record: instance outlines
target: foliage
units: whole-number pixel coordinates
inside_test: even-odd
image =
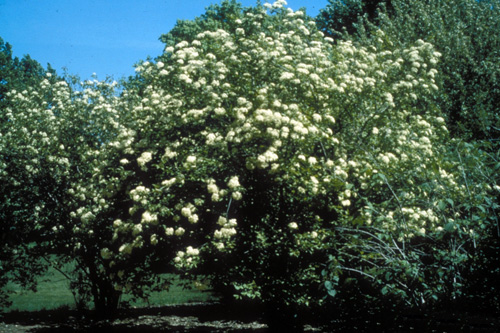
[[[464,292],[475,288],[467,277],[479,273],[479,266],[468,268],[469,259],[492,248],[483,241],[497,224],[494,197],[500,188],[490,182],[496,176],[488,154],[473,144],[449,136],[443,104],[450,91],[441,94],[438,68],[442,68],[442,54],[422,38],[400,42],[389,29],[385,32],[367,23],[371,30],[356,42],[325,37],[305,12],[286,9],[282,0],[244,9],[232,0],[210,7],[205,15],[193,22],[181,21],[171,33],[163,36],[166,51],[155,60],[139,63],[136,75],[118,97],[115,83],[92,80],[78,84],[77,80],[61,81],[49,73],[39,84],[7,93],[8,107],[2,109],[0,180],[7,185],[2,203],[9,215],[4,226],[24,229],[21,249],[61,270],[71,261],[77,264],[66,273],[83,306],[92,296],[98,311],[114,310],[122,292],[137,298],[147,297],[149,291],[169,286],[157,273],[179,269],[203,288],[204,278],[232,298],[263,302],[270,326],[286,323],[292,328],[300,327],[302,310],[323,307],[332,301],[342,306],[354,300],[356,305],[373,304],[424,308],[441,299],[464,299]],[[360,4],[359,11],[373,10]]]
[[[26,87],[36,84],[44,78],[45,71],[39,63],[32,59],[27,55],[21,59],[13,56],[12,47],[9,43],[5,43],[3,39],[0,36],[0,107],[3,108],[6,102],[5,95],[9,90],[14,89],[22,90]],[[54,73],[49,64],[49,66],[48,71]]]
[[[112,243],[114,219],[122,213],[123,202],[129,200],[120,190],[128,173],[119,167],[120,156],[127,145],[114,146],[116,138],[124,139],[129,135],[118,122],[121,112],[119,100],[114,91],[117,82],[110,83],[93,80],[79,83],[74,80],[60,80],[47,73],[44,80],[21,91],[12,90],[6,94],[9,104],[2,112],[3,122],[0,145],[1,155],[1,175],[5,190],[2,201],[6,208],[4,225],[13,234],[22,235],[23,239],[13,244],[19,262],[26,257],[45,266],[51,266],[66,275],[79,306],[84,307],[91,298],[98,312],[103,313],[116,309],[121,291],[115,284],[117,279],[121,279],[123,274],[120,263],[110,263],[101,251]],[[148,282],[138,283],[141,287],[159,279],[144,270],[149,261],[143,258],[126,263],[136,280],[141,280],[143,275]],[[37,272],[35,265],[32,270],[26,270],[32,281]],[[134,295],[143,296],[141,288]]]
[[[174,46],[180,42],[185,41],[190,42],[195,39],[198,34],[204,31],[215,31],[219,29],[226,30],[234,30],[236,19],[241,18],[243,9],[240,3],[234,0],[224,0],[217,4],[213,4],[206,8],[206,12],[193,20],[178,20],[174,28],[167,33],[162,35],[159,39],[167,46]],[[250,9],[248,7],[245,11]]]
[[[473,304],[489,304],[489,309],[498,309],[498,289],[493,282],[499,277],[496,269],[498,245],[498,170],[498,143],[499,125],[498,111],[498,35],[490,33],[499,29],[498,1],[475,1],[471,0],[441,1],[418,1],[394,0],[387,7],[381,6],[373,18],[358,14],[353,20],[358,24],[341,37],[362,45],[371,45],[379,38],[378,31],[383,30],[387,39],[399,47],[407,47],[420,38],[432,44],[443,55],[437,65],[436,84],[442,88],[433,95],[437,107],[441,109],[451,134],[457,141],[449,143],[444,155],[446,163],[461,167],[452,169],[451,173],[459,176],[456,181],[464,187],[467,195],[457,198],[449,191],[439,205],[440,209],[446,207],[457,217],[453,219],[461,228],[451,230],[449,224],[445,223],[446,237],[427,237],[425,250],[421,250],[424,266],[415,266],[410,271],[419,273],[427,285],[425,292],[434,293],[437,289],[447,293],[448,297],[439,297],[440,302],[448,298]],[[317,18],[318,24],[325,33],[331,33],[328,29],[338,23],[339,18],[324,15]],[[454,283],[443,283],[446,273],[438,273],[435,279],[429,277],[426,267],[435,272],[440,272],[444,266]],[[325,10],[330,14],[335,8],[332,3]],[[484,283],[480,285],[476,283],[479,274]],[[466,235],[466,230],[472,233],[472,238]]]
[[[370,45],[374,37],[370,37],[372,32],[381,29],[398,45],[411,45],[416,39],[421,39],[434,45],[443,56],[438,68],[443,88],[439,95],[441,107],[447,116],[447,122],[453,135],[464,139],[487,140],[498,143],[500,127],[497,109],[500,91],[498,78],[500,70],[497,51],[500,46],[500,40],[497,34],[490,33],[500,29],[500,7],[497,0],[482,1],[468,0],[438,1],[420,1],[396,0],[390,2],[390,7],[384,8],[372,19],[368,18],[353,31],[352,38],[365,45]],[[337,24],[336,18],[318,15],[319,24],[328,34],[330,27]],[[331,3],[324,12],[329,12],[336,9]],[[372,2],[362,1],[367,4]],[[354,21],[360,20],[359,16]]]
[[[351,43],[324,38],[302,12],[293,12],[278,2],[246,11],[224,30],[207,31],[168,47],[156,63],[146,62],[138,67],[141,79],[147,86],[134,102],[135,91],[127,91],[133,105],[129,127],[135,130],[133,150],[126,158],[141,180],[131,192],[130,216],[120,218],[117,234],[123,245],[112,256],[132,255],[146,244],[166,244],[175,243],[182,246],[174,259],[177,266],[208,274],[216,286],[224,287],[238,298],[260,300],[271,310],[292,318],[300,313],[299,309],[322,304],[325,286],[332,295],[345,289],[345,283],[354,276],[368,278],[377,295],[390,294],[402,302],[421,305],[443,295],[454,295],[461,291],[456,271],[467,257],[460,251],[464,244],[472,244],[481,230],[461,230],[461,223],[471,212],[455,203],[466,202],[474,195],[486,198],[491,189],[481,183],[468,192],[460,174],[460,155],[448,150],[449,135],[434,96],[438,88],[434,79],[440,54],[429,44],[420,40],[411,46],[397,48],[381,30],[376,33],[377,38],[370,47],[355,46]],[[427,268],[428,260],[444,271]],[[331,269],[322,270],[327,262]]]
[[[382,3],[391,8],[391,0],[328,0],[328,5],[323,9],[321,9],[316,20],[319,29],[329,36],[334,37],[341,37],[343,33],[354,34],[360,21],[363,17],[370,20],[374,20],[377,16],[377,10]]]
[[[1,233],[0,266],[0,287],[5,286],[9,279],[14,279],[27,288],[34,289],[35,285],[33,277],[29,272],[43,271],[43,267],[34,261],[32,257],[25,255],[28,250],[29,236],[19,212],[22,206],[29,205],[31,191],[17,193],[26,198],[25,202],[20,201],[10,198],[11,189],[8,182],[2,182],[0,209],[0,229]],[[45,70],[35,61],[28,56],[21,58],[13,57],[11,45],[0,39],[0,135],[4,135],[5,129],[11,125],[6,118],[4,110],[11,105],[6,95],[10,90],[15,89],[22,91],[33,85],[37,84],[45,77]],[[5,160],[9,158],[7,151],[3,151],[0,160],[0,177],[4,176]],[[0,307],[9,304],[6,293],[0,293]],[[6,276],[9,272],[13,272],[11,277]]]

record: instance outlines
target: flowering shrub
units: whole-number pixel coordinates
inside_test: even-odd
[[[43,254],[53,253],[78,262],[73,284],[82,296],[92,294],[97,308],[116,307],[119,295],[125,291],[142,298],[150,288],[163,287],[153,268],[165,270],[168,263],[192,275],[207,274],[216,288],[239,299],[258,299],[267,306],[271,325],[283,317],[293,325],[299,309],[324,304],[326,294],[344,296],[352,278],[369,281],[372,290],[418,306],[442,294],[455,296],[460,290],[459,266],[467,259],[461,248],[474,245],[484,231],[465,223],[479,214],[493,187],[485,184],[484,178],[469,176],[474,155],[458,144],[451,151],[447,128],[432,96],[439,90],[435,80],[440,53],[422,39],[405,48],[396,47],[382,31],[376,31],[373,45],[365,47],[324,37],[305,13],[285,8],[285,1],[259,5],[231,17],[225,28],[202,31],[191,39],[168,46],[156,61],[146,61],[137,66],[137,84],[129,84],[118,99],[112,85],[96,81],[85,82],[81,90],[70,88],[66,82],[43,81],[38,87],[9,95],[16,107],[4,110],[10,126],[1,129],[0,151],[11,154],[1,160],[0,174],[13,190],[33,191],[34,204],[22,211],[30,228],[45,237],[38,247]],[[51,184],[47,200],[40,184]]]
[[[67,276],[78,303],[84,306],[91,296],[98,311],[112,310],[116,308],[121,290],[117,282],[123,275],[119,265],[114,266],[108,259],[106,248],[112,242],[114,217],[119,216],[124,200],[120,191],[128,174],[118,166],[122,153],[130,144],[130,132],[119,124],[121,109],[114,91],[117,84],[91,80],[81,83],[81,87],[72,86],[67,81],[55,79],[49,72],[45,79],[36,85],[22,91],[12,90],[7,94],[9,104],[1,113],[8,120],[3,128],[0,139],[0,176],[5,187],[6,222],[14,233],[22,233],[24,238],[16,250],[18,260],[37,260],[52,266]],[[137,271],[148,262],[143,260],[128,264]]]
[[[424,265],[414,250],[420,245],[441,237],[445,228],[458,229],[453,202],[467,201],[458,161],[448,156],[444,145],[449,139],[445,123],[431,97],[438,89],[435,80],[440,55],[431,45],[420,40],[407,49],[398,49],[380,30],[373,46],[361,47],[342,41],[335,45],[321,34],[302,12],[285,9],[283,0],[257,7],[236,18],[229,28],[202,32],[193,39],[168,46],[156,63],[144,62],[136,68],[145,87],[139,92],[126,91],[133,105],[128,127],[134,129],[133,143],[126,156],[139,176],[137,186],[130,191],[129,216],[118,221],[115,237],[121,244],[111,256],[130,256],[146,245],[179,244],[180,248],[174,258],[175,266],[211,274],[214,285],[227,288],[238,298],[258,298],[275,310],[319,304],[323,301],[323,283],[333,295],[340,275],[355,272],[377,281],[378,275],[406,265]],[[432,298],[435,294],[425,295],[397,277],[390,289],[404,298]],[[468,231],[460,235],[465,242],[473,242],[475,233]],[[487,188],[479,186],[473,190],[484,194]],[[327,261],[332,269],[322,270]],[[453,257],[454,266],[462,261]]]
[[[498,145],[498,114],[495,102],[498,98],[498,66],[497,55],[498,35],[490,33],[497,30],[500,22],[498,12],[499,8],[496,1],[477,1],[461,0],[440,2],[395,0],[391,1],[332,1],[316,20],[323,31],[368,46],[378,39],[377,31],[381,28],[395,45],[411,45],[419,38],[431,43],[443,54],[437,65],[436,82],[442,88],[432,95],[447,122],[451,137],[458,139],[447,143],[443,153],[439,158],[441,167],[447,165],[445,177],[454,176],[457,186],[448,187],[438,182],[425,182],[419,187],[428,194],[435,193],[433,205],[429,197],[426,205],[439,212],[444,230],[438,234],[426,234],[425,247],[421,243],[417,261],[424,260],[426,265],[419,265],[407,270],[414,278],[404,282],[406,290],[413,289],[413,305],[445,293],[438,301],[452,300],[458,304],[469,304],[471,308],[486,307],[490,310],[497,311],[500,298],[498,288],[494,282],[499,278],[498,263],[499,234],[498,211]],[[359,22],[356,26],[348,27],[348,34],[341,35],[335,32],[343,22]],[[415,282],[424,278],[426,286]],[[421,299],[417,294],[425,293],[428,297]],[[373,10],[375,4],[380,4],[377,11]],[[458,185],[463,191],[455,191]],[[418,293],[416,285],[422,287]]]
[[[22,216],[18,212],[29,207],[26,203],[12,199],[11,194],[21,195],[30,198],[31,191],[28,187],[25,191],[14,190],[9,182],[3,182],[0,191],[1,198],[0,203],[0,233],[1,237],[0,258],[0,306],[5,306],[9,304],[8,297],[4,291],[8,282],[13,280],[27,288],[33,288],[35,281],[29,272],[44,269],[25,254],[28,249],[24,247],[18,247],[19,244],[23,244],[29,236],[25,231]],[[0,90],[0,141],[2,141],[2,135],[6,133],[9,123],[3,110],[11,104],[6,95],[10,90],[24,91],[26,87],[37,84],[45,78],[45,70],[35,61],[28,56],[19,59],[12,56],[12,47],[0,37],[0,75],[1,79]],[[9,154],[5,149],[0,151],[0,179],[4,171]],[[20,171],[24,170],[20,163]],[[3,143],[0,143],[0,147],[4,147]]]

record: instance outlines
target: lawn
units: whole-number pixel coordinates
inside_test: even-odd
[[[67,308],[72,309],[76,308],[73,296],[69,289],[69,281],[61,274],[52,268],[45,275],[39,278],[38,290],[35,292],[22,290],[19,285],[11,283],[5,287],[13,292],[10,295],[10,300],[14,303],[9,307],[3,310],[4,312],[15,311],[30,311],[51,310],[61,308]],[[209,291],[201,291],[197,289],[185,289],[181,286],[181,282],[177,276],[173,275],[166,275],[174,280],[174,282],[168,291],[164,291],[160,293],[153,293],[147,301],[132,302],[131,306],[138,307],[155,306],[159,306],[197,302],[205,302],[217,300],[213,293]],[[127,301],[127,294],[122,298]]]

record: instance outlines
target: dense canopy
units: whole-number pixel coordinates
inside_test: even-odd
[[[315,21],[303,12],[287,9],[285,0],[244,9],[233,0],[212,6],[196,21],[182,21],[161,39],[167,44],[162,56],[137,64],[136,76],[122,83],[59,77],[51,70],[45,71],[32,59],[13,60],[9,44],[2,44],[2,82],[0,100],[0,163],[2,240],[2,284],[10,279],[33,287],[34,278],[50,265],[64,272],[80,307],[92,300],[97,311],[110,314],[117,308],[122,293],[146,298],[149,292],[169,286],[158,272],[178,272],[200,284],[202,280],[223,295],[245,301],[253,299],[266,306],[269,325],[300,326],[303,312],[336,309],[338,318],[360,309],[422,309],[455,301],[488,299],[489,305],[498,304],[498,289],[479,290],[473,281],[479,273],[492,280],[499,272],[492,268],[498,248],[498,171],[494,100],[473,88],[489,81],[491,96],[496,96],[495,75],[499,60],[490,55],[472,87],[462,80],[460,89],[474,98],[457,106],[456,66],[448,48],[453,30],[443,26],[439,39],[431,32],[416,33],[419,23],[402,20],[413,13],[430,15],[421,19],[436,22],[426,1],[405,14],[410,1],[392,0],[389,7],[367,1],[332,2]],[[483,3],[459,0],[489,19],[496,7],[487,13]],[[476,116],[482,118],[481,128],[471,127]],[[333,33],[339,25],[348,28],[344,33]],[[458,10],[449,22],[458,22]]]

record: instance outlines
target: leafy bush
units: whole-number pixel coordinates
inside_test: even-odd
[[[437,295],[457,293],[456,274],[447,268],[459,267],[466,258],[450,245],[456,240],[447,233],[457,230],[457,237],[470,244],[475,236],[468,231],[462,233],[455,204],[467,200],[459,171],[460,162],[449,152],[447,127],[433,96],[438,89],[434,78],[440,55],[430,44],[420,41],[406,48],[397,48],[381,30],[371,47],[355,47],[351,42],[338,42],[336,46],[316,30],[315,24],[302,13],[283,8],[281,2],[247,11],[233,22],[225,22],[228,30],[203,31],[189,40],[168,47],[156,63],[146,62],[139,66],[140,82],[146,82],[140,100],[132,90],[127,92],[133,105],[129,127],[135,130],[133,149],[127,157],[142,180],[132,192],[131,216],[119,222],[125,224],[117,231],[122,244],[114,257],[141,251],[142,241],[185,244],[173,261],[179,267],[210,275],[215,285],[242,299],[258,299],[267,305],[271,323],[286,315],[290,324],[303,308],[324,304],[325,287],[334,295],[350,275],[367,277],[375,290],[382,294],[390,293],[404,302],[421,305]],[[429,259],[446,265],[443,278],[422,276],[433,271],[424,267],[429,252],[442,247],[442,255]],[[453,238],[449,243],[437,241],[447,237]],[[134,225],[141,225],[141,232],[134,232]],[[478,186],[479,195],[488,189]]]
[[[411,260],[417,263],[421,258],[424,265],[416,265],[410,270],[426,284],[420,293],[428,293],[440,301],[453,300],[470,304],[490,304],[489,309],[496,309],[498,289],[492,281],[498,279],[498,271],[494,270],[498,245],[498,172],[498,114],[496,107],[498,96],[498,36],[490,32],[498,30],[499,24],[498,1],[416,1],[394,0],[380,4],[377,12],[366,15],[358,10],[350,19],[357,24],[345,34],[335,36],[350,40],[355,44],[370,46],[379,39],[379,30],[384,31],[386,39],[398,47],[406,47],[421,39],[432,44],[443,55],[436,67],[436,83],[440,88],[432,97],[435,104],[441,110],[454,141],[445,143],[442,163],[452,168],[445,172],[452,174],[463,193],[454,193],[446,185],[441,191],[437,207],[453,219],[453,225],[443,220],[444,233],[440,237],[426,234],[425,245],[419,245],[420,255]],[[327,13],[348,11],[352,2],[331,2],[318,18],[318,24],[328,35],[343,16],[328,16]],[[428,192],[443,184],[430,182],[421,182],[421,190]],[[374,2],[368,1],[354,2],[361,8]],[[480,286],[475,282],[479,273],[485,283]],[[385,287],[393,288],[392,283]],[[417,290],[413,285],[410,289]]]
[[[71,261],[78,263],[67,273],[73,290],[83,305],[92,298],[98,311],[114,311],[123,292],[138,298],[169,285],[156,274],[178,268],[202,287],[205,277],[220,291],[239,300],[263,302],[271,328],[284,323],[294,329],[300,327],[304,310],[325,308],[332,300],[339,305],[355,304],[358,309],[406,306],[424,309],[443,299],[464,299],[466,290],[474,290],[469,277],[483,270],[492,270],[491,261],[467,268],[493,247],[483,241],[497,224],[495,172],[488,154],[474,145],[449,136],[444,105],[448,92],[440,94],[439,70],[443,55],[423,39],[401,43],[391,33],[375,28],[356,42],[326,38],[305,13],[284,8],[284,0],[245,9],[233,2],[224,2],[193,23],[182,23],[169,35],[164,36],[166,51],[154,61],[139,63],[136,74],[119,96],[115,92],[116,84],[94,80],[82,83],[62,81],[49,74],[38,85],[8,92],[9,106],[2,110],[0,177],[9,192],[4,192],[3,205],[17,218],[5,225],[23,227],[34,242],[29,253],[60,269]]]

